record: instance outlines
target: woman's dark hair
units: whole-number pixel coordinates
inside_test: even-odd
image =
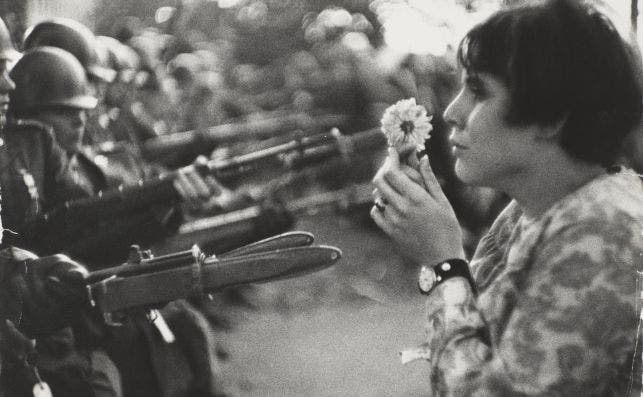
[[[578,0],[549,0],[500,11],[468,32],[459,45],[458,60],[467,71],[474,73],[489,73],[503,80],[510,92],[512,104],[507,115],[507,121],[514,124],[537,123],[543,125],[564,121],[558,143],[571,155],[585,162],[611,165],[618,156],[624,139],[640,121],[643,103],[639,65],[635,60],[635,51],[628,45],[605,15]]]

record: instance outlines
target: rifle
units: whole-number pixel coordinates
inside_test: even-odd
[[[294,130],[305,130],[308,134],[316,132],[324,131],[333,127],[344,127],[349,120],[347,115],[328,113],[321,113],[314,115],[303,113],[292,113],[284,114],[280,112],[275,116],[259,120],[251,120],[214,126],[203,130],[196,130],[174,133],[149,139],[142,143],[140,149],[143,157],[149,160],[173,166],[185,164],[185,159],[189,161],[199,155],[207,155],[218,146],[255,139],[260,140],[270,138]]]
[[[290,232],[263,240],[219,255],[205,255],[196,244],[187,250],[156,257],[149,252],[133,247],[127,262],[121,265],[91,272],[86,279],[86,286],[90,303],[100,309],[105,315],[106,321],[111,319],[111,312],[137,307],[153,308],[177,299],[187,298],[221,290],[230,286],[249,283],[264,282],[302,276],[331,266],[341,258],[341,250],[335,247],[323,245],[313,245],[314,236],[306,232]]]
[[[96,196],[68,201],[46,213],[40,215],[28,223],[23,234],[37,239],[45,230],[56,230],[61,234],[66,234],[78,226],[92,224],[109,219],[143,211],[154,205],[174,205],[182,199],[172,184],[177,172],[172,172],[161,176],[155,180],[140,183],[136,186],[120,188],[100,193]],[[385,138],[378,130],[374,129],[347,136],[341,135],[338,131],[301,138],[246,154],[223,160],[212,160],[199,166],[199,172],[215,175],[219,179],[225,181],[248,172],[267,159],[282,156],[282,168],[287,169],[295,169],[322,162],[334,157],[350,158],[352,152],[370,152],[385,147]]]
[[[281,199],[274,208],[263,203],[213,216],[201,218],[182,224],[179,228],[177,233],[154,245],[154,250],[161,253],[171,251],[185,249],[195,243],[205,250],[222,251],[231,249],[263,237],[268,232],[279,232],[291,227],[298,215],[315,213],[328,209],[346,212],[353,211],[361,206],[372,204],[372,186],[370,182],[348,185],[339,189],[308,195],[304,197],[290,200]]]
[[[323,245],[314,245],[314,236],[308,232],[297,231],[274,236],[219,255],[205,255],[196,244],[187,250],[154,257],[150,251],[142,251],[136,246],[131,246],[129,260],[120,265],[91,272],[80,282],[64,283],[58,276],[49,275],[40,280],[44,289],[55,296],[61,307],[52,312],[38,305],[17,306],[13,309],[19,314],[6,310],[2,313],[10,318],[17,316],[23,319],[22,324],[30,335],[44,335],[72,320],[71,311],[84,310],[92,307],[103,313],[103,318],[108,325],[118,325],[113,319],[113,312],[126,312],[130,309],[156,309],[173,300],[194,297],[222,290],[229,286],[270,281],[303,276],[329,267],[341,259],[341,251],[335,247]],[[17,276],[25,277],[39,273],[35,270],[30,273],[28,269],[36,269],[42,265],[45,270],[71,260],[64,255],[57,254],[49,256],[28,258],[18,262],[12,271]]]

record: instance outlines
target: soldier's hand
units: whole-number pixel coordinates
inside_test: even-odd
[[[180,170],[177,177],[174,181],[174,186],[190,209],[195,212],[202,211],[208,212],[228,209],[237,202],[235,193],[225,187],[214,177],[210,175],[204,175],[198,170],[207,163],[207,158],[203,156],[199,156],[195,162],[193,167],[186,167]]]
[[[15,362],[22,362],[29,354],[34,352],[35,348],[35,340],[31,339],[19,331],[15,325],[11,320],[7,319],[0,323],[0,370],[4,362],[11,360]]]
[[[13,298],[21,303],[21,311],[18,325],[28,336],[33,337],[49,334],[68,325],[73,317],[78,315],[85,302],[84,280],[88,273],[86,269],[81,265],[64,255],[55,255],[39,258],[30,252],[13,247],[13,262],[22,264],[23,270],[12,275],[9,284],[9,289]]]

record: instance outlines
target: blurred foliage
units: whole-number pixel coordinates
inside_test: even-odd
[[[377,24],[377,18],[369,8],[370,0],[346,0],[342,1],[322,0],[239,0],[233,7],[223,8],[223,2],[200,0],[151,0],[143,1],[121,0],[99,0],[93,14],[93,23],[97,34],[109,35],[117,37],[144,26],[157,28],[163,33],[171,34],[181,41],[185,48],[199,41],[223,40],[232,44],[236,60],[240,62],[266,64],[282,56],[296,51],[306,46],[302,24],[307,18],[329,7],[341,7],[352,13],[361,13],[372,24]],[[156,11],[163,7],[172,9],[172,14],[170,18],[159,23],[155,18]],[[372,44],[379,44],[381,37],[371,36]]]

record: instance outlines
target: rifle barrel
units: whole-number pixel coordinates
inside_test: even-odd
[[[142,259],[138,262],[129,262],[113,267],[98,270],[91,272],[85,280],[86,284],[94,283],[115,276],[120,277],[129,276],[146,273],[152,270],[157,271],[182,266],[186,266],[196,261],[203,259],[202,255],[198,247],[196,245],[191,249],[168,254],[154,258]]]
[[[298,214],[319,207],[346,202],[354,204],[359,204],[372,201],[372,185],[370,182],[352,186],[337,190],[320,193],[294,200],[285,204],[286,210],[291,213]],[[259,205],[249,207],[225,213],[195,220],[184,224],[179,228],[179,234],[190,234],[205,230],[213,230],[234,223],[255,219],[261,215],[263,208]]]
[[[51,222],[60,222],[69,225],[91,221],[98,221],[142,210],[156,204],[167,204],[172,205],[180,202],[181,197],[172,184],[177,172],[171,172],[155,180],[142,182],[138,185],[105,191],[96,196],[73,200],[66,203],[41,216],[35,221],[34,225],[47,224]],[[337,155],[350,154],[355,151],[366,152],[385,147],[385,138],[378,130],[374,129],[347,136],[338,136],[328,133],[309,136],[278,145],[224,160],[212,160],[206,164],[207,172],[224,177],[234,176],[244,167],[262,160],[283,154],[294,153],[294,161],[283,166],[295,168],[319,163]]]
[[[309,115],[305,113],[294,113],[272,118],[225,124],[210,127],[203,130],[194,130],[175,133],[146,140],[142,145],[141,150],[146,159],[162,161],[166,156],[184,152],[207,154],[217,146],[224,145],[256,139],[267,139],[288,132],[299,129],[308,130],[320,130],[343,126],[348,122],[348,116],[341,114],[330,114]]]

